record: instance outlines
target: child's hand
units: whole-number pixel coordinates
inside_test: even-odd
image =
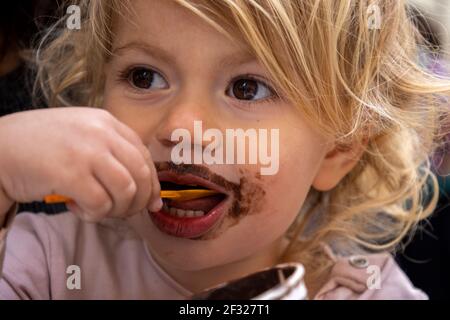
[[[104,110],[99,109],[75,107],[38,110],[19,113],[0,118],[0,192],[5,196],[0,196],[0,201],[10,200],[20,202],[40,201],[48,194],[60,194],[71,198],[76,203],[69,203],[67,208],[86,220],[94,223],[105,217],[125,217],[136,213],[147,207],[155,212],[163,206],[160,197],[160,186],[150,153],[136,133]],[[0,208],[7,206],[0,204]]]

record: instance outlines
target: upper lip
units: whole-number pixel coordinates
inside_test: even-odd
[[[181,174],[173,172],[169,170],[158,171],[158,178],[160,182],[170,182],[183,185],[194,184],[216,191],[223,194],[230,195],[230,194],[224,187],[204,178],[191,173]]]

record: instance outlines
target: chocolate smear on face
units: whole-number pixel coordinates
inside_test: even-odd
[[[242,169],[238,170],[241,176],[239,183],[234,183],[227,180],[223,177],[213,172],[208,168],[204,166],[191,164],[183,164],[177,165],[172,162],[156,162],[155,166],[158,172],[167,171],[175,174],[182,175],[191,174],[212,182],[222,187],[232,195],[233,201],[229,210],[222,221],[214,229],[209,231],[203,236],[196,238],[196,240],[206,240],[215,238],[228,228],[237,224],[241,219],[247,215],[257,213],[262,209],[263,201],[265,195],[265,191],[260,184],[261,177],[257,175],[247,172]],[[225,224],[225,220],[229,220]]]

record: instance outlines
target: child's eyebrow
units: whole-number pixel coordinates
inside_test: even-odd
[[[173,55],[162,48],[148,43],[140,42],[131,42],[112,49],[113,54],[121,55],[125,51],[132,50],[136,50],[141,51],[157,59],[173,65],[175,64],[177,59]],[[219,60],[215,65],[220,68],[224,68],[236,66],[258,61],[257,60],[254,55],[247,51],[242,50],[227,55],[219,59]]]
[[[224,57],[218,62],[217,66],[221,68],[225,68],[230,67],[237,66],[250,63],[252,62],[256,62],[257,60],[253,55],[245,51],[241,51],[243,52],[238,52],[230,54]]]
[[[135,50],[142,51],[147,54],[153,57],[168,63],[175,63],[176,60],[175,57],[161,48],[147,43],[139,42],[131,42],[116,48],[112,48],[112,53],[120,55],[124,52],[122,51]]]

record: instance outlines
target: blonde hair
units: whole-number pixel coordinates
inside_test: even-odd
[[[195,13],[231,39],[243,40],[269,72],[281,95],[296,105],[304,117],[328,136],[336,140],[342,150],[354,143],[363,143],[366,147],[358,164],[334,189],[323,193],[312,190],[308,196],[307,203],[310,210],[303,210],[288,233],[291,243],[283,259],[301,261],[306,267],[310,280],[317,279],[330,267],[330,262],[321,252],[321,243],[329,243],[342,249],[372,251],[393,250],[418,222],[430,215],[436,206],[438,185],[435,177],[430,170],[429,157],[440,141],[442,122],[447,121],[450,81],[438,77],[426,71],[418,62],[419,51],[426,46],[409,14],[404,1],[394,0],[369,1],[287,0],[225,0],[221,1],[175,0],[181,5]],[[76,3],[82,8],[82,30],[71,31],[57,25],[50,30],[37,53],[38,83],[50,106],[73,105],[101,106],[104,77],[101,71],[109,57],[114,34],[114,19],[121,15],[132,14],[126,1],[116,0],[80,1]],[[379,29],[369,27],[369,7],[377,5],[382,20]],[[322,208],[322,218],[314,221],[316,228],[310,229],[312,219],[317,213],[313,208]]]

